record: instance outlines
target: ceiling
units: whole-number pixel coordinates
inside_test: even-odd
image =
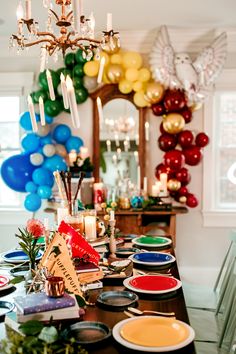
[[[187,0],[173,0],[169,2],[162,0],[83,0],[84,11],[87,16],[93,10],[96,20],[96,29],[99,31],[105,29],[106,17],[107,12],[113,13],[113,28],[119,30],[152,30],[164,24],[168,26],[189,27],[199,27],[216,28],[231,27],[236,25],[236,0]],[[16,20],[15,13],[18,0],[4,1],[4,12],[3,7],[0,16],[4,23],[0,22],[0,36],[9,36],[16,31]],[[45,10],[42,5],[42,0],[32,0],[32,12],[39,21],[41,25],[40,30],[44,29]]]

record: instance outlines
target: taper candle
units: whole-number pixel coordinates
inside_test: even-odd
[[[44,102],[42,97],[40,95],[39,100],[39,107],[40,117],[41,125],[44,126],[45,126],[46,122],[45,117],[44,106]]]
[[[112,29],[112,13],[107,13],[107,32],[111,31]]]
[[[64,108],[67,109],[69,108],[69,102],[68,97],[66,84],[65,77],[63,73],[60,74],[61,85],[61,89],[63,100]]]
[[[80,126],[80,121],[78,111],[75,94],[73,83],[70,77],[67,74],[66,80],[66,84],[68,97],[71,114],[73,126],[77,128],[81,127]]]
[[[102,58],[101,56],[99,70],[97,79],[97,83],[101,83],[102,81],[103,74],[105,65],[105,56],[103,56]]]
[[[35,112],[33,103],[32,98],[29,94],[28,96],[28,107],[30,115],[31,122],[33,131],[34,132],[36,133],[38,130],[38,128],[36,120]]]
[[[52,80],[51,73],[47,68],[46,73],[46,74],[48,86],[50,98],[53,102],[55,99],[55,94]]]

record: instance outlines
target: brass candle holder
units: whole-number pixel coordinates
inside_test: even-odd
[[[116,247],[115,232],[115,228],[116,220],[109,220],[109,223],[111,232],[109,245],[110,255],[111,258],[116,258]]]

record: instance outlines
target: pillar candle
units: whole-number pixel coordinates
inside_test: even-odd
[[[160,185],[159,184],[156,184],[152,185],[152,191],[151,195],[154,197],[157,197],[159,195],[160,191]]]
[[[47,80],[49,91],[50,98],[53,102],[55,99],[55,95],[52,79],[51,74],[49,70],[47,68],[46,73]]]
[[[33,131],[34,132],[36,133],[38,130],[38,128],[36,120],[35,112],[33,103],[32,98],[29,94],[28,96],[28,107],[30,115],[31,122]]]
[[[85,228],[85,236],[88,241],[96,240],[96,217],[94,216],[85,216],[84,220]]]
[[[161,191],[166,194],[167,192],[167,174],[165,173],[161,173],[160,176],[161,187]]]
[[[41,125],[44,126],[45,126],[46,122],[45,119],[44,104],[43,98],[40,95],[39,100],[39,105],[40,117]]]

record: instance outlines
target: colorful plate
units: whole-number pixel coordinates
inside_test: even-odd
[[[4,287],[5,286],[9,283],[9,278],[7,276],[1,275],[0,276],[0,288]]]
[[[181,281],[173,277],[158,275],[143,275],[141,276],[133,276],[129,278],[126,278],[123,283],[125,287],[132,291],[137,292],[149,294],[163,294],[167,293],[172,292],[180,288],[182,285]]]
[[[128,258],[130,259],[135,263],[143,265],[154,266],[160,266],[172,263],[175,261],[175,257],[170,254],[163,253],[159,252],[141,252],[132,255]]]
[[[2,259],[6,262],[16,264],[26,262],[30,261],[29,260],[28,256],[21,250],[13,250],[1,254]],[[36,260],[40,260],[42,258],[43,252],[44,251],[39,251],[38,255],[36,259]]]
[[[185,347],[193,341],[195,336],[194,330],[190,326],[183,322],[172,318],[167,318],[155,316],[143,316],[138,318],[136,317],[124,320],[116,324],[113,329],[113,338],[122,345],[131,349],[136,350],[150,352],[167,352],[179,349]]]
[[[139,246],[150,247],[163,247],[171,244],[172,243],[171,239],[164,237],[157,236],[159,237],[151,236],[142,236],[132,240],[133,243]]]
[[[106,291],[101,293],[97,299],[98,304],[111,308],[117,309],[122,308],[122,309],[132,305],[133,304],[138,301],[138,296],[135,294],[131,292],[127,291]]]
[[[109,338],[111,334],[111,331],[109,327],[105,324],[101,322],[86,321],[82,321],[74,324],[70,326],[70,329],[74,337],[76,342],[80,344],[87,345],[91,344],[98,343]]]

